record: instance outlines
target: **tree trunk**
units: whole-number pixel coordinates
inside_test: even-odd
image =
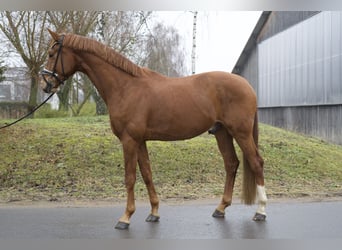
[[[65,81],[64,86],[62,86],[62,89],[57,93],[59,100],[59,110],[62,111],[66,111],[68,110],[69,100],[69,96],[70,90],[72,83],[72,77],[69,78],[69,79]]]
[[[193,21],[193,36],[192,53],[191,57],[192,61],[192,74],[195,74],[196,72],[195,66],[196,56],[196,38],[197,26],[196,28],[197,24],[197,17],[198,11],[196,11],[194,12]]]
[[[96,106],[96,115],[104,115],[108,114],[108,110],[106,105],[104,101],[97,91],[95,87],[91,87],[93,88],[89,91],[91,91],[91,95],[93,98],[95,102]]]
[[[38,87],[38,83],[37,81],[38,77],[34,75],[36,73],[32,73],[31,75],[31,79],[30,92],[28,104],[29,104],[29,109],[32,110],[33,110],[33,108],[37,106],[37,101]]]
[[[95,100],[96,106],[96,115],[103,115],[108,114],[107,106],[106,105],[102,98],[99,95],[97,100]]]

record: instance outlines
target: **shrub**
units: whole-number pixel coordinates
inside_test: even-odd
[[[35,112],[34,117],[37,118],[52,118],[63,117],[67,117],[69,116],[69,112],[68,111],[64,111],[56,110],[52,109],[50,104],[47,103],[44,105],[39,109]]]

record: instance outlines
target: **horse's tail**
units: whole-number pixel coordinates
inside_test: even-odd
[[[245,154],[243,156],[243,163],[244,169],[243,174],[242,195],[242,199],[245,204],[249,205],[254,204],[256,197],[256,187],[255,174],[252,170],[248,161]],[[258,118],[257,113],[256,111],[254,119],[253,132],[253,137],[256,147],[258,147],[258,133],[259,135],[258,128]]]

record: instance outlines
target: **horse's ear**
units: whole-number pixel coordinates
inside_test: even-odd
[[[52,37],[55,41],[58,41],[59,37],[59,35],[55,32],[54,32],[49,29],[48,30],[48,31]]]

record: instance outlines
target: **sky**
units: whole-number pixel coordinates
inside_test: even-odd
[[[256,24],[262,12],[258,11],[204,11],[198,12],[197,21],[197,36],[196,59],[196,73],[219,70],[231,72]],[[191,58],[192,40],[193,18],[193,13],[189,11],[161,11],[156,13],[157,17],[166,24],[175,27],[184,38],[185,47],[187,51],[189,70],[191,73]]]
[[[219,70],[231,72],[262,12],[258,11],[199,11],[197,18],[197,36],[196,59],[196,73]],[[156,11],[154,14],[158,20],[176,28],[184,39],[184,47],[186,51],[187,57],[188,72],[191,73],[191,57],[192,41],[193,19],[193,12],[187,11]],[[18,66],[22,60],[16,57],[11,57],[11,60],[7,61],[11,66]]]

